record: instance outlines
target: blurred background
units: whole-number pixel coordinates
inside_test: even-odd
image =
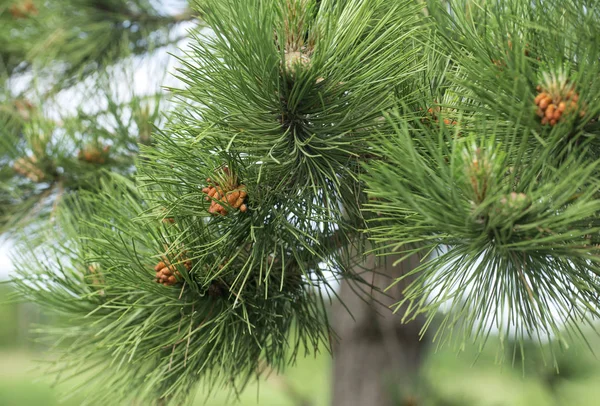
[[[600,397],[600,365],[594,355],[586,348],[570,348],[567,353],[557,354],[557,366],[550,365],[550,360],[542,358],[535,344],[531,343],[531,348],[525,349],[526,359],[522,360],[518,354],[498,354],[499,342],[491,336],[483,352],[479,353],[477,344],[465,346],[464,350],[459,352],[446,347],[438,350],[432,345],[426,354],[420,391],[423,395],[421,404],[447,406],[546,406],[573,406],[598,405]],[[35,327],[39,322],[52,323],[47,319],[43,319],[40,309],[25,303],[7,303],[11,294],[11,286],[3,283],[0,287],[0,343],[0,406],[79,405],[85,402],[81,395],[69,396],[70,388],[77,386],[80,376],[56,386],[57,376],[44,372],[53,359],[52,350],[36,342]],[[239,405],[308,406],[329,405],[330,396],[331,356],[324,352],[314,358],[301,358],[281,376],[272,375],[258,384],[252,384],[238,397]],[[236,402],[227,392],[218,390],[206,399],[207,388],[198,388],[193,405],[232,405]],[[597,352],[600,348],[600,340],[595,337],[589,344]],[[9,270],[3,257],[3,277],[5,280]],[[562,374],[556,375],[556,366]],[[498,362],[504,357],[504,363]]]

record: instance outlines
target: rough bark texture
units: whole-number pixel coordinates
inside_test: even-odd
[[[351,281],[344,281],[341,287],[340,298],[350,311],[340,304],[336,304],[333,310],[332,324],[339,339],[334,345],[333,383],[332,406],[406,406],[416,404],[413,397],[418,379],[423,349],[423,342],[419,340],[419,332],[423,324],[423,320],[416,320],[404,325],[401,321],[402,308],[395,315],[388,306],[397,303],[407,282],[398,284],[385,293],[378,293]],[[418,264],[418,258],[414,256],[393,267],[393,262],[400,258],[391,256],[373,271],[362,274],[365,280],[382,290],[388,287],[395,278],[412,269]],[[369,257],[364,265],[365,269],[372,269],[375,265],[375,257]]]

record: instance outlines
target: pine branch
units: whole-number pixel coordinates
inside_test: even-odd
[[[1,127],[0,158],[3,165],[0,175],[0,197],[4,203],[0,221],[0,228],[5,232],[14,232],[27,227],[31,239],[40,225],[52,218],[58,202],[64,194],[76,193],[80,190],[92,189],[98,185],[98,179],[106,176],[107,170],[130,175],[133,171],[134,158],[139,150],[137,143],[152,144],[151,134],[153,125],[160,125],[160,111],[166,107],[162,93],[144,97],[132,96],[130,100],[122,102],[116,100],[111,88],[102,86],[87,95],[89,100],[96,100],[98,105],[107,104],[107,108],[89,114],[81,110],[76,115],[64,116],[59,120],[47,118],[38,102],[35,106],[26,99],[17,99],[3,106],[0,112],[7,111],[6,124]],[[44,107],[48,108],[51,101],[47,100]]]
[[[600,222],[598,151],[600,16],[585,0],[525,2],[520,0],[428,2],[426,16],[421,2],[405,1],[209,0],[198,8],[212,35],[194,33],[178,74],[185,88],[174,89],[176,109],[143,149],[135,182],[113,173],[98,191],[77,193],[64,199],[70,210],[58,210],[50,246],[24,248],[16,284],[25,296],[62,316],[61,325],[46,332],[68,345],[61,369],[116,365],[93,379],[114,391],[95,394],[96,403],[120,400],[179,403],[199,381],[240,391],[256,374],[261,361],[280,371],[301,351],[317,352],[331,337],[325,306],[331,278],[361,278],[348,270],[364,253],[423,257],[421,265],[403,277],[413,279],[399,304],[407,321],[425,313],[429,326],[441,305],[450,307],[436,338],[443,342],[488,337],[492,326],[518,341],[546,335],[557,342],[581,335],[581,324],[591,324],[598,318]],[[102,11],[115,16],[132,10],[118,7]],[[129,126],[119,128],[127,140]]]
[[[10,72],[20,64],[21,71],[34,67],[55,84],[53,92],[71,86],[84,76],[88,76],[100,70],[113,65],[129,56],[146,54],[158,48],[172,45],[177,43],[172,34],[173,30],[182,23],[199,21],[190,9],[171,15],[160,12],[160,5],[152,5],[147,2],[131,2],[84,0],[67,0],[54,4],[44,4],[35,14],[16,21],[13,32],[24,38],[14,49],[22,54],[11,58],[12,62]]]
[[[365,178],[371,200],[367,210],[375,214],[369,230],[383,252],[410,252],[405,246],[418,242],[422,254],[433,254],[411,273],[418,279],[405,292],[406,321],[424,313],[431,319],[441,306],[451,309],[439,330],[440,341],[485,338],[493,328],[520,341],[538,336],[557,342],[582,335],[580,326],[592,324],[598,318],[598,211],[599,207],[596,132],[594,125],[600,112],[597,97],[598,51],[582,21],[597,28],[598,13],[584,13],[585,2],[570,2],[565,10],[561,2],[536,3],[535,7],[518,1],[504,1],[482,7],[475,2],[452,1],[449,8],[431,7],[440,35],[431,49],[450,58],[452,69],[445,70],[444,101],[430,96],[429,106],[415,114],[414,107],[406,104],[388,119],[395,123],[396,137],[382,135],[373,145],[374,151],[386,159],[371,164]]]
[[[365,225],[361,159],[370,154],[374,128],[390,134],[393,128],[383,121],[381,110],[391,110],[396,104],[395,90],[423,69],[416,46],[420,17],[412,0],[391,5],[386,1],[365,2],[354,0],[338,7],[334,2],[281,1],[274,4],[255,0],[248,2],[212,0],[200,8],[200,13],[216,34],[211,38],[193,37],[191,51],[180,74],[187,88],[177,92],[178,106],[165,129],[154,134],[155,145],[143,148],[136,185],[114,175],[101,192],[81,193],[64,200],[71,210],[58,210],[56,246],[39,248],[50,255],[49,260],[29,260],[18,267],[21,278],[15,282],[27,297],[65,316],[65,324],[48,332],[67,337],[70,345],[64,360],[77,368],[81,363],[111,361],[122,366],[95,378],[101,385],[113,387],[112,398],[176,402],[186,397],[193,385],[202,380],[214,388],[224,384],[233,390],[242,389],[255,375],[261,360],[279,372],[301,352],[316,352],[328,346],[331,335],[325,308],[331,276],[339,279],[362,252],[359,229]],[[94,395],[95,402],[105,401],[106,392]]]

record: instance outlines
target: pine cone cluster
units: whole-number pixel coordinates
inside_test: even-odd
[[[110,150],[110,146],[104,146],[103,148],[93,145],[88,145],[81,149],[78,154],[78,160],[94,164],[105,164]]]
[[[538,95],[535,97],[534,102],[538,108],[536,113],[541,119],[541,124],[554,126],[566,115],[574,112],[580,110],[579,96],[575,91],[573,85],[568,83],[563,72],[556,75],[545,75],[545,84],[537,87]],[[583,117],[585,113],[582,109],[579,116]]]
[[[38,10],[32,0],[27,0],[20,3],[15,3],[10,6],[9,9],[10,14],[16,19],[22,19],[37,15],[38,14]]]
[[[483,202],[487,194],[493,174],[492,167],[492,160],[487,151],[480,147],[476,147],[471,151],[464,151],[464,157],[466,165],[465,172],[474,196],[474,203],[477,204]]]
[[[425,118],[421,120],[424,123],[430,121],[432,121],[436,123],[439,123],[439,118],[438,116],[441,112],[441,107],[437,106],[436,107],[432,107],[427,110],[428,115],[432,118],[428,119]],[[458,124],[456,120],[451,119],[447,118],[444,118],[443,121],[445,125],[454,125]]]
[[[30,156],[24,157],[17,159],[13,165],[14,171],[21,175],[26,177],[32,181],[36,183],[44,182],[47,178],[45,173],[39,166],[39,162],[35,154]]]
[[[492,63],[496,66],[502,71],[503,69],[507,67],[507,64],[505,60],[501,59],[497,59],[491,58]],[[524,56],[529,57],[531,56],[530,47],[530,45],[526,43],[523,52]],[[509,50],[512,51],[513,49],[513,44],[511,40],[508,40],[508,49],[510,49],[505,52],[505,54],[508,58],[509,54]],[[542,59],[538,56],[536,59],[539,61]]]
[[[170,264],[167,258],[163,257],[163,260],[158,263],[154,268],[156,275],[156,282],[162,284],[166,286],[171,286],[176,284],[181,276],[180,272],[177,270],[175,265]],[[188,271],[192,269],[192,263],[189,259],[184,259],[183,264]]]
[[[205,199],[207,201],[212,201],[208,210],[212,215],[220,215],[224,216],[228,214],[227,207],[238,209],[242,212],[247,212],[247,205],[243,203],[248,193],[245,190],[245,185],[228,185],[224,187],[212,184],[211,178],[207,178],[208,186],[201,190],[207,195]]]

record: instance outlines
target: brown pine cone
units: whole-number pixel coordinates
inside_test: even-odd
[[[205,201],[211,201],[208,211],[211,214],[224,216],[228,214],[228,206],[243,212],[247,212],[247,205],[243,203],[248,193],[245,190],[245,185],[228,185],[228,187],[217,185],[211,185],[211,178],[206,178],[209,185],[203,188],[202,192],[206,194]]]
[[[163,257],[161,261],[154,267],[156,274],[156,282],[162,284],[166,286],[170,286],[176,284],[181,277],[181,273],[177,270],[176,265],[171,265],[166,257]],[[193,262],[185,257],[186,252],[183,252],[177,256],[178,261],[181,261],[184,267],[189,271],[193,268]]]
[[[564,74],[557,75],[545,75],[546,82],[543,86],[539,85],[536,89],[538,93],[534,100],[537,109],[536,113],[541,119],[541,124],[554,126],[567,115],[579,110],[580,118],[586,114],[584,110],[580,109],[579,96],[575,91],[574,85],[569,83]]]
[[[175,266],[171,265],[167,265],[156,271],[156,282],[162,284],[166,286],[171,286],[177,284],[177,278],[182,276],[177,270]],[[166,265],[161,261],[155,268],[156,269],[160,265]]]
[[[177,278],[182,276],[177,270],[175,266],[170,264],[165,258],[161,261],[154,267],[156,274],[156,282],[162,284],[166,286],[171,286],[177,283]]]

